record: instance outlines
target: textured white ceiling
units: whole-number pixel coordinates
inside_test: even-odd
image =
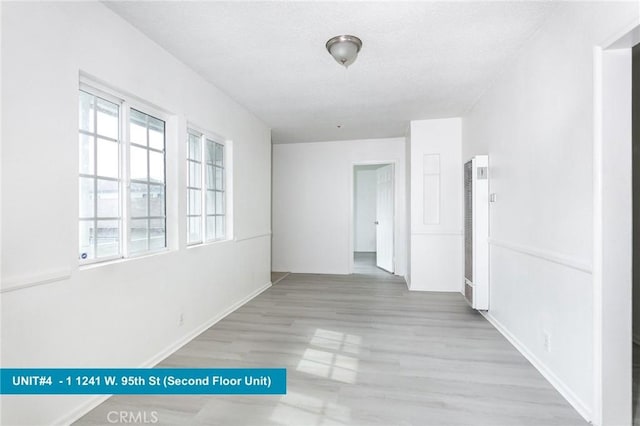
[[[507,61],[539,27],[555,6],[553,2],[203,2],[162,2],[127,1],[106,3],[110,8],[271,126],[273,142],[280,143],[356,139],[404,136],[409,120],[459,116],[467,111],[495,78]],[[363,46],[358,59],[346,72],[325,50],[325,41],[338,34],[352,34],[362,38]]]

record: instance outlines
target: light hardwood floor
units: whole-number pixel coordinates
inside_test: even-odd
[[[206,331],[161,363],[160,367],[287,367],[288,393],[283,396],[114,396],[78,421],[79,425],[106,424],[109,411],[156,411],[160,424],[177,425],[463,425],[511,426],[582,425],[587,424],[535,369],[480,315],[469,308],[460,294],[409,292],[403,280],[389,274],[372,276],[355,274],[351,276],[292,274]]]
[[[354,267],[353,271],[355,274],[376,275],[381,275],[386,276],[390,275],[390,273],[376,266],[376,252],[354,252]]]
[[[289,275],[289,272],[278,272],[272,271],[271,274],[271,282],[274,284],[276,284],[283,279],[288,275]]]

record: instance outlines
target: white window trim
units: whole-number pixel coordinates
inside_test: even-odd
[[[188,164],[188,140],[189,134],[198,135],[200,140],[201,154],[201,215],[201,237],[200,241],[188,242],[188,227],[188,204],[183,226],[186,226],[186,248],[192,248],[207,245],[234,241],[232,216],[233,211],[232,200],[233,181],[232,176],[232,141],[225,138],[216,132],[212,132],[190,122],[187,122],[186,140],[187,148],[183,164]],[[224,172],[223,177],[224,184],[223,195],[225,227],[225,237],[211,240],[206,240],[206,224],[207,220],[206,205],[206,197],[207,193],[206,180],[206,145],[207,139],[224,147],[223,168]],[[187,183],[184,187],[188,189],[188,169],[186,169]]]
[[[167,202],[170,185],[167,176],[167,155],[169,140],[168,123],[172,116],[154,106],[139,100],[133,96],[126,96],[120,92],[96,81],[92,80],[81,74],[78,89],[119,105],[119,141],[120,145],[119,154],[119,181],[121,186],[120,215],[121,224],[119,233],[120,251],[119,255],[84,260],[79,258],[79,265],[82,269],[86,267],[110,264],[126,260],[146,257],[171,251],[168,228],[169,219]],[[165,125],[164,155],[165,167],[164,185],[165,189],[165,247],[130,254],[129,243],[131,218],[129,205],[130,201],[130,188],[131,184],[129,158],[130,149],[129,126],[129,119],[130,109],[135,109],[143,113],[164,121]]]
[[[79,91],[83,91],[93,96],[101,98],[118,105],[118,117],[119,123],[118,146],[119,175],[117,180],[119,185],[120,199],[124,198],[124,180],[122,172],[123,161],[122,156],[124,139],[122,129],[123,109],[123,101],[122,99],[99,88],[96,88],[81,81],[79,87]],[[116,261],[122,259],[124,255],[123,239],[124,217],[123,204],[119,199],[119,209],[118,214],[120,222],[119,231],[119,254],[116,255],[90,259],[79,259],[79,266],[89,265],[106,262]],[[97,166],[97,153],[94,151],[94,175],[97,177],[97,170],[95,170]],[[80,218],[76,221],[79,225]],[[97,193],[93,196],[97,198]],[[96,122],[93,126],[97,126]]]
[[[187,228],[186,229],[186,241],[187,247],[202,245],[205,241],[205,234],[204,229],[205,223],[202,223],[205,198],[205,193],[203,177],[204,163],[203,142],[204,134],[192,126],[187,126],[187,147],[185,159],[187,177],[185,186],[187,202],[187,209],[185,215]],[[190,217],[194,216],[189,214],[189,197],[191,189],[197,189],[197,188],[189,186],[190,173],[189,166],[189,161],[198,162],[200,165],[200,214],[199,216],[201,220],[200,229],[200,240],[189,242],[190,231],[189,228],[189,223]],[[199,139],[200,147],[200,160],[193,160],[189,158],[190,141],[188,137],[192,135],[195,136]]]
[[[129,243],[131,231],[130,226],[126,226],[123,255],[124,258],[137,258],[164,252],[169,250],[170,243],[167,229],[168,225],[167,203],[168,197],[167,158],[168,133],[167,128],[169,117],[165,114],[152,107],[148,107],[135,101],[124,101],[122,106],[125,106],[126,114],[123,124],[125,128],[126,136],[124,152],[126,157],[123,162],[126,173],[124,196],[126,209],[126,220],[128,225],[132,222],[131,212],[129,208],[131,184],[129,155],[131,150],[131,144],[129,136],[129,115],[131,108],[135,110],[163,121],[165,125],[164,136],[164,187],[165,209],[164,213],[165,223],[165,247],[143,251],[135,253],[130,253],[129,247]],[[149,164],[147,164],[147,169],[149,174]]]

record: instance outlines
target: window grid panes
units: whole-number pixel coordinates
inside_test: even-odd
[[[187,163],[187,242],[189,245],[226,239],[225,172],[224,144],[217,142],[194,130],[188,130]]]
[[[121,230],[122,222],[120,159],[120,105],[82,90],[79,93],[79,258],[83,261],[112,258],[121,256]]]
[[[201,147],[202,135],[189,129],[187,143],[188,143],[187,152],[187,227],[187,244],[196,244],[203,242],[202,233],[203,228],[202,219],[202,151]]]
[[[226,239],[225,208],[225,172],[224,145],[206,138],[206,204],[205,208],[206,220],[205,228],[207,241]]]
[[[166,243],[165,121],[129,106],[128,102],[81,83],[79,94],[79,257],[82,263],[102,261],[166,248]],[[123,158],[127,159],[126,168],[123,164]]]
[[[129,122],[129,162],[130,180],[129,203],[130,220],[129,229],[129,252],[134,254],[166,248],[165,152],[165,122],[148,114],[134,109],[130,109]]]

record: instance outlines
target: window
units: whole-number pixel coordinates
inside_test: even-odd
[[[131,108],[129,120],[130,188],[129,195],[130,215],[130,253],[136,253],[155,250],[166,247],[165,228],[166,223],[165,210],[165,122],[137,110]]]
[[[157,250],[166,247],[165,166],[165,122],[147,113],[130,107],[126,101],[83,86],[79,93],[79,256],[82,263],[108,260]]]
[[[226,182],[225,145],[213,138],[195,130],[189,129],[187,141],[187,199],[187,243],[191,245],[206,242],[227,239],[226,212]]]
[[[188,225],[187,240],[187,244],[194,244],[202,242],[202,199],[202,154],[201,143],[202,135],[189,131],[188,138],[187,172],[188,172],[187,187],[188,206],[187,213],[187,227]]]
[[[224,239],[226,237],[225,216],[225,186],[224,145],[213,141],[209,139],[205,139],[207,157],[206,166],[206,206],[205,210],[206,216],[206,222],[205,227],[207,241]]]
[[[118,104],[80,90],[79,104],[80,108],[79,121],[79,238],[80,259],[85,260],[118,257],[121,253],[121,236],[122,222],[120,156],[120,133],[119,122],[120,108]]]

